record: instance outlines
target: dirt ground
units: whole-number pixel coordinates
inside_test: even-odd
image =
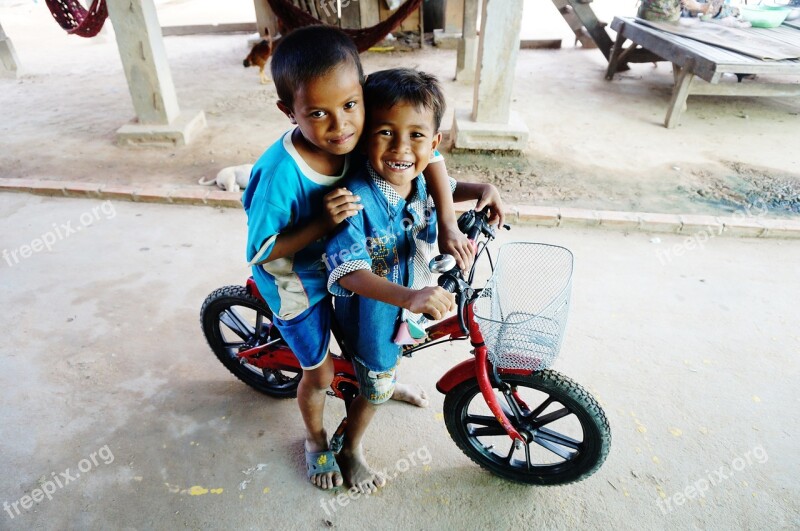
[[[436,380],[470,353],[464,342],[420,353],[403,365],[403,377],[426,388],[432,399],[428,410],[390,403],[365,440],[370,461],[394,473],[391,483],[376,496],[354,500],[320,492],[306,484],[296,401],[265,398],[232,377],[213,356],[198,326],[198,311],[206,295],[219,286],[244,283],[245,216],[242,210],[43,197],[0,193],[0,249],[14,253],[0,258],[0,297],[5,317],[0,324],[0,529],[577,529],[800,529],[797,397],[799,329],[796,292],[800,247],[788,241],[635,233],[518,226],[500,238],[565,245],[575,253],[576,265],[567,335],[555,368],[586,387],[604,407],[612,429],[611,454],[596,475],[578,484],[544,489],[513,484],[484,472],[459,451],[446,432]],[[684,213],[717,213],[768,205],[773,216],[796,215],[800,161],[796,147],[800,101],[763,98],[691,98],[680,128],[667,130],[662,127],[672,76],[666,65],[640,65],[608,84],[601,52],[573,48],[568,29],[548,1],[528,0],[524,17],[524,38],[565,38],[562,50],[519,52],[514,108],[528,122],[532,141],[520,157],[448,154],[450,171],[459,178],[493,180],[511,203]],[[182,148],[121,148],[114,146],[114,131],[134,116],[111,30],[90,41],[64,35],[40,1],[0,0],[0,21],[16,47],[25,72],[19,80],[0,79],[0,176],[187,186],[230,165],[252,161],[289,126],[275,106],[274,88],[258,84],[257,72],[240,65],[248,50],[247,35],[167,37],[165,42],[181,108],[205,110],[208,127],[194,143]],[[420,52],[363,55],[367,72],[402,64],[437,72],[446,86],[449,108],[470,106],[472,88],[451,81],[455,52],[430,48]],[[252,21],[249,1],[166,0],[157,2],[162,25]],[[14,262],[22,250],[69,223],[84,230],[57,239],[53,248]],[[633,13],[633,0],[593,3],[602,18]],[[27,509],[22,502],[70,472],[73,479]],[[332,431],[344,412],[341,404],[331,398],[325,425]]]
[[[574,48],[569,30],[550,2],[527,2],[523,25],[523,38],[564,38],[562,50],[522,50],[518,57],[513,108],[527,122],[531,134],[528,148],[519,156],[448,154],[447,165],[456,178],[495,182],[511,203],[677,213],[727,213],[754,205],[768,207],[772,216],[798,215],[800,208],[800,157],[794,144],[800,125],[800,103],[797,99],[693,97],[678,129],[666,130],[662,125],[671,90],[672,70],[664,63],[639,65],[608,83],[604,78],[606,62],[599,51]],[[259,84],[256,69],[243,69],[242,60],[248,52],[248,35],[202,35],[164,38],[181,109],[204,109],[209,126],[195,142],[185,148],[121,148],[114,145],[115,130],[135,117],[110,26],[93,40],[67,36],[52,19],[44,4],[20,0],[1,0],[0,21],[16,47],[24,73],[19,80],[0,79],[0,176],[79,180],[91,182],[154,183],[195,187],[198,178],[212,176],[223,167],[252,161],[290,125],[276,107],[274,86]],[[428,47],[421,51],[363,54],[366,72],[401,65],[438,73],[445,87],[449,103],[444,128],[452,123],[452,109],[471,107],[472,86],[451,81],[456,52]],[[245,0],[217,5],[207,0],[184,1],[157,1],[162,25],[254,21],[252,3]],[[595,3],[601,18],[633,14],[632,2]]]
[[[245,213],[240,210],[45,197],[0,193],[0,248],[13,252],[67,223],[84,229],[17,263],[0,258],[0,295],[6,319],[0,320],[0,503],[0,530],[219,529],[337,530],[584,529],[648,531],[662,529],[787,530],[800,528],[800,462],[798,456],[797,392],[800,340],[796,291],[800,246],[781,240],[713,238],[691,249],[680,235],[521,227],[502,233],[501,241],[536,241],[567,246],[576,260],[567,336],[554,369],[580,383],[600,401],[612,428],[611,452],[595,475],[577,484],[546,488],[515,484],[489,474],[470,461],[451,440],[443,420],[443,397],[434,387],[444,372],[470,355],[466,341],[422,351],[402,364],[400,378],[422,385],[432,399],[427,410],[393,402],[381,407],[364,440],[368,458],[393,478],[377,495],[355,499],[323,493],[306,483],[302,451],[302,426],[295,401],[266,398],[235,379],[215,358],[201,332],[197,316],[205,296],[220,286],[244,283]],[[328,399],[325,424],[331,432],[344,414],[341,401]],[[53,498],[30,502],[38,489],[49,489]]]

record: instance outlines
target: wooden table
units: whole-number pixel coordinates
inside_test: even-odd
[[[610,27],[618,33],[605,78],[611,81],[619,66],[628,63],[626,59],[646,50],[673,64],[674,84],[672,96],[665,119],[665,126],[672,129],[676,126],[686,106],[687,96],[692,95],[795,97],[800,96],[800,83],[763,83],[759,81],[720,83],[724,73],[739,74],[800,75],[800,60],[794,59],[775,61],[762,60],[647,26],[632,18],[615,17]],[[792,25],[785,24],[770,30],[790,42],[800,42],[800,29]],[[623,47],[628,39],[633,43],[627,48]]]

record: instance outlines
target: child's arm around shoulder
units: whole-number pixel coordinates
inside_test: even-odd
[[[458,182],[453,195],[454,202],[459,202],[473,200],[478,200],[474,210],[481,211],[488,206],[490,212],[489,223],[493,225],[498,224],[502,226],[505,220],[503,203],[499,191],[494,185],[485,183],[476,183]]]
[[[439,156],[433,159],[424,172],[427,188],[437,208],[439,229],[438,239],[440,251],[455,256],[459,268],[465,271],[474,259],[474,250],[464,234],[458,229],[457,218],[455,213],[454,202],[477,200],[475,210],[481,210],[488,207],[490,211],[489,223],[493,224],[497,223],[502,225],[504,221],[504,207],[498,189],[490,184],[457,182],[453,191],[451,187],[451,178],[448,176],[443,157]]]
[[[423,172],[427,189],[432,198],[437,209],[438,227],[438,242],[440,251],[454,256],[460,269],[466,270],[472,262],[474,252],[466,237],[458,228],[450,179],[447,172],[443,158],[439,156],[431,161]]]
[[[345,188],[336,188],[324,196],[321,216],[312,220],[306,224],[290,228],[277,234],[272,248],[266,257],[256,263],[263,264],[274,260],[291,256],[316,241],[333,231],[343,220],[355,215],[363,208],[358,202],[360,198]]]

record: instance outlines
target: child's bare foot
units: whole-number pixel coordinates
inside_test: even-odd
[[[386,478],[381,474],[371,469],[363,456],[362,448],[358,447],[356,450],[350,450],[344,449],[339,453],[339,457],[344,475],[349,485],[356,487],[361,493],[370,494],[375,492],[386,484]]]
[[[426,407],[430,404],[427,395],[423,389],[419,385],[404,384],[397,382],[391,399],[394,400],[406,402],[419,407]]]
[[[338,464],[333,453],[329,451],[327,444],[323,446],[307,440],[304,447],[308,476],[312,484],[323,490],[328,490],[336,488],[343,484],[343,478]]]

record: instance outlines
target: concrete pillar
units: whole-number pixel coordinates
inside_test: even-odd
[[[266,39],[267,33],[271,35],[273,39],[277,38],[279,35],[277,18],[266,0],[254,0],[254,4],[257,24],[259,33],[262,39]]]
[[[434,44],[438,47],[449,49],[456,49],[461,38],[464,7],[464,0],[443,0],[445,3],[445,17],[443,29],[433,29]]]
[[[19,61],[12,43],[9,37],[5,34],[1,24],[0,25],[0,77],[4,77],[17,78],[19,74]]]
[[[117,139],[120,144],[162,144],[183,145],[190,142],[197,133],[206,126],[204,111],[180,111],[153,0],[107,0],[109,17],[113,24],[119,51],[137,118],[137,122],[125,125],[117,131]]]
[[[453,127],[455,147],[461,149],[494,150],[523,150],[527,144],[528,130],[521,118],[510,110],[516,62],[519,46],[523,0],[483,0],[478,63],[474,85],[474,95],[472,111],[456,109]]]
[[[474,82],[478,53],[478,48],[479,42],[477,30],[479,0],[464,0],[462,23],[463,31],[458,43],[456,73],[455,78],[457,81]]]

